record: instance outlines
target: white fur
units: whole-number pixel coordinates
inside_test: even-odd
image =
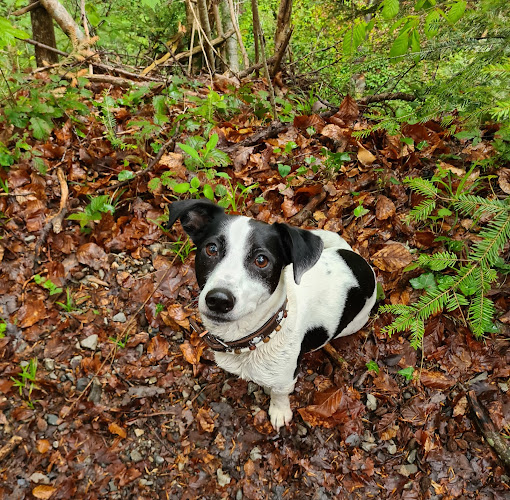
[[[287,296],[288,314],[281,324],[282,328],[268,343],[260,343],[255,350],[239,354],[215,352],[216,363],[225,370],[270,389],[271,399],[269,413],[275,430],[292,420],[289,397],[294,388],[294,375],[302,341],[307,329],[323,326],[331,337],[336,330],[342,315],[349,288],[356,286],[357,282],[351,270],[337,253],[338,249],[352,249],[345,241],[335,233],[319,230],[313,231],[324,241],[324,249],[317,263],[303,275],[299,286],[294,281],[292,264],[283,270],[277,290],[271,296],[261,282],[251,277],[244,267],[244,259],[249,231],[248,219],[244,217],[231,218],[227,231],[228,253],[208,277],[199,299],[199,306],[205,328],[224,341],[238,340],[262,326],[279,308]],[[229,289],[237,299],[234,309],[228,314],[230,321],[226,323],[212,322],[207,316],[205,297],[208,291],[218,287]],[[356,332],[367,322],[376,298],[376,289],[367,301],[362,310],[339,336],[345,336]]]

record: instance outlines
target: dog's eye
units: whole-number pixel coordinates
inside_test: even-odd
[[[260,268],[264,268],[268,265],[269,261],[267,257],[261,254],[256,257],[254,263],[255,261],[255,265]]]
[[[216,256],[218,252],[218,248],[216,244],[213,243],[209,243],[205,248],[207,255],[212,256]]]

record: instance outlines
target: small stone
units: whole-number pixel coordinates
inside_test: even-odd
[[[185,389],[182,390],[182,395],[184,399],[187,399],[190,395],[190,393]]]
[[[29,480],[34,483],[39,484],[46,484],[46,485],[50,484],[50,482],[49,478],[45,475],[39,472],[35,472],[30,476]]]
[[[57,415],[51,414],[46,414],[46,416],[45,417],[48,424],[49,425],[56,426],[59,418]]]
[[[483,372],[479,374],[472,379],[467,382],[469,386],[470,385],[471,385],[478,382],[486,380],[488,377],[488,372]]]
[[[223,385],[222,390],[222,395],[224,395],[227,391],[231,389],[231,386],[227,383],[229,382],[225,382]]]
[[[236,500],[242,500],[243,498],[243,494],[241,489],[239,489],[238,491],[237,489],[236,496]]]
[[[27,243],[29,243],[35,240],[36,239],[35,235],[29,235],[24,238],[24,241]]]
[[[44,361],[44,366],[47,371],[52,372],[55,368],[55,360],[50,358],[45,358]]]
[[[112,321],[120,323],[125,323],[127,320],[126,315],[122,312],[120,312],[116,314],[116,315],[112,317]]]
[[[361,438],[358,434],[354,433],[347,436],[347,438],[345,440],[345,444],[352,447],[358,447],[361,442]]]
[[[508,383],[504,382],[499,382],[501,383],[498,383],[499,388],[504,392],[508,392],[509,387]]]
[[[83,358],[81,355],[76,355],[78,356],[74,356],[70,361],[70,365],[72,369],[76,369],[80,364]]]
[[[367,401],[366,405],[367,409],[371,411],[375,411],[377,408],[377,399],[371,394],[367,394]]]
[[[84,377],[78,379],[76,385],[76,389],[78,392],[82,392],[87,386],[89,382],[89,379]]]
[[[300,424],[297,424],[297,431],[298,435],[302,437],[306,436],[308,432],[306,427]]]
[[[407,458],[407,461],[411,464],[415,462],[417,453],[417,449],[413,449],[409,454]]]
[[[94,378],[92,382],[92,384],[88,400],[95,403],[99,403],[101,401],[102,393],[102,386],[100,382],[95,378]]]
[[[226,473],[223,472],[221,468],[217,468],[217,478],[219,486],[222,487],[227,485],[230,484],[231,480],[230,476]]]
[[[182,341],[184,337],[182,332],[177,332],[173,335],[172,339],[179,342],[180,341]]]
[[[255,447],[251,450],[250,455],[250,459],[253,461],[255,461],[262,458],[262,454],[260,453],[260,449],[257,447]]]
[[[202,387],[198,384],[195,384],[193,387],[194,391],[197,392],[201,391]]]
[[[143,344],[139,344],[135,349],[136,352],[139,358],[140,357],[143,355],[144,348]]]
[[[113,492],[117,491],[118,489],[113,480],[110,480],[108,484],[110,491]]]
[[[144,433],[145,431],[144,430],[139,428],[135,428],[134,431],[136,437],[141,437]]]
[[[404,392],[404,394],[403,394],[405,399],[410,399],[412,396],[412,394],[408,392]]]
[[[55,441],[52,442],[52,446],[54,449],[58,449],[59,445],[59,442],[55,440]]]
[[[389,454],[393,455],[397,453],[397,447],[395,443],[391,440],[388,445],[387,448]]]
[[[151,384],[151,385],[156,383],[157,381],[157,377],[153,376],[155,377],[152,377],[148,379],[148,383]]]
[[[251,382],[248,382],[247,391],[248,395],[250,395],[256,391],[258,390],[259,386],[253,382],[249,381]]]
[[[53,380],[57,380],[58,379],[57,375],[53,372],[49,374],[49,378]]]
[[[376,443],[370,443],[365,441],[361,443],[361,448],[365,451],[369,452],[374,449],[377,445]]]
[[[94,335],[91,335],[85,339],[80,341],[80,344],[82,348],[84,348],[92,350],[96,350],[98,342],[98,335],[96,334],[92,334]]]
[[[105,273],[103,269],[99,269],[98,274],[100,278],[101,279],[103,280],[105,276]]]
[[[158,455],[157,454],[154,458],[155,462],[159,465],[162,465],[165,461],[166,460],[162,457]]]
[[[399,474],[404,475],[402,476],[408,477],[411,475],[416,473],[418,469],[416,465],[412,464],[408,464],[406,465],[402,465],[399,470]]]
[[[131,451],[130,456],[131,460],[136,463],[142,461],[143,459],[143,457],[140,452],[136,449],[135,449]]]

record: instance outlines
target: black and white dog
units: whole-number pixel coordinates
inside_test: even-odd
[[[170,204],[168,228],[179,218],[184,229],[197,247],[195,265],[196,278],[201,289],[198,308],[207,331],[204,335],[207,342],[215,351],[215,360],[220,367],[245,379],[253,381],[269,390],[271,398],[269,412],[272,425],[276,430],[293,419],[288,396],[294,389],[299,358],[306,352],[318,349],[334,338],[353,334],[365,325],[376,300],[376,280],[372,268],[337,233],[321,230],[304,230],[280,223],[268,224],[242,216],[225,215],[224,209],[207,200],[185,200]]]

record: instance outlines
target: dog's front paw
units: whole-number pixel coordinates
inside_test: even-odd
[[[272,396],[270,405],[269,410],[269,414],[271,423],[276,431],[281,427],[290,423],[292,419],[292,411],[290,407],[290,403],[287,394],[285,397],[279,396],[276,398]]]

